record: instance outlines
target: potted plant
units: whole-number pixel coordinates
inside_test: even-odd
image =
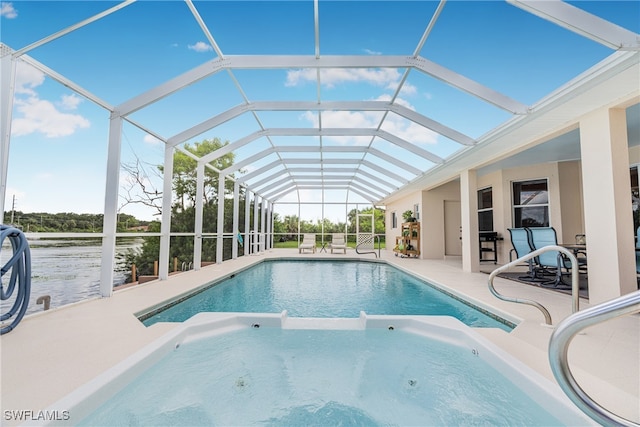
[[[413,212],[410,210],[404,211],[402,215],[405,222],[415,222],[416,220],[417,219],[413,217]]]

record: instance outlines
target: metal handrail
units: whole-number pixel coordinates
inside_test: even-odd
[[[495,277],[499,274],[509,269],[514,266],[537,256],[545,252],[552,251],[558,251],[568,256],[572,264],[572,308],[574,313],[579,310],[579,278],[578,263],[574,254],[566,248],[555,245],[550,245],[533,251],[526,255],[496,269],[490,274],[488,281],[488,286],[491,293],[499,299],[510,302],[525,304],[533,306],[539,309],[544,314],[546,325],[552,325],[552,320],[549,311],[542,305],[536,301],[505,296],[498,293],[495,288],[493,282]],[[561,267],[560,253],[558,255],[558,268]]]
[[[562,321],[555,329],[550,339],[549,348],[549,359],[552,371],[557,381],[566,395],[586,414],[601,425],[640,426],[639,424],[619,416],[609,411],[598,404],[585,393],[575,380],[568,365],[567,357],[569,345],[574,336],[587,327],[614,318],[640,311],[640,290],[639,290],[573,314]]]

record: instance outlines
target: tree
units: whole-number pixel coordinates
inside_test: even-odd
[[[375,226],[373,230],[374,233],[382,233],[385,229],[385,211],[377,208],[366,208],[359,211],[356,209],[352,209],[348,214],[348,233],[356,233],[356,217],[358,213],[363,214],[371,214],[373,211],[374,217],[374,222]],[[371,230],[370,218],[362,217],[360,220],[360,229]]]
[[[187,205],[195,206],[196,197],[197,171],[197,164],[196,160],[183,152],[177,150],[174,155],[173,166],[173,190],[177,200],[177,205],[184,210]],[[205,140],[201,142],[195,142],[193,146],[185,144],[184,149],[198,157],[201,158],[227,145],[228,142],[222,143],[217,137],[212,140]],[[210,168],[205,167],[204,188],[203,198],[205,205],[217,197],[218,190],[219,174]],[[232,165],[234,160],[234,153],[228,153],[208,163],[219,170],[225,169]],[[228,180],[225,184],[225,190],[229,192],[233,190],[233,183]],[[163,166],[160,165],[158,170],[163,171]]]
[[[154,182],[162,182],[164,166],[160,165],[151,166],[142,162],[137,157],[134,163],[121,165],[125,175],[125,183],[122,188],[122,196],[123,202],[120,209],[129,204],[141,204],[155,210],[159,216],[162,212],[162,201],[163,195],[161,189],[155,186]],[[189,206],[195,206],[197,177],[197,160],[181,151],[175,151],[173,159],[173,171],[172,184],[174,195],[178,201],[171,206],[183,211]],[[201,158],[214,151],[228,145],[228,141],[222,143],[217,137],[212,140],[206,140],[184,145],[184,150],[193,154],[196,158]],[[210,168],[205,167],[205,174],[203,199],[206,204],[218,195],[218,173]],[[235,154],[229,153],[216,159],[208,164],[219,170],[225,169],[233,164]],[[226,182],[226,191],[230,192],[233,188],[233,182]],[[151,180],[153,175],[156,180]]]
[[[171,227],[171,232],[193,232],[195,228],[195,214],[197,179],[197,160],[181,151],[176,151],[173,160]],[[217,228],[218,194],[219,173],[205,166],[203,197],[203,221],[205,225],[204,232],[215,232]],[[128,191],[126,203],[142,203],[156,208],[161,214],[162,193],[151,185],[146,184],[150,181],[144,178],[146,173],[139,162],[125,169],[133,176],[127,182],[137,184],[139,197],[130,197],[135,191]],[[160,238],[148,238],[139,253],[127,257],[128,264],[135,263],[140,274],[152,274],[154,261],[158,259]],[[175,236],[170,239],[170,257],[177,258],[180,266],[184,262],[188,264],[193,261],[194,241],[193,236]],[[185,145],[184,150],[201,158],[229,144],[217,138]],[[215,260],[217,239],[202,239],[202,261]],[[220,171],[233,165],[234,153],[228,153],[208,163]],[[225,205],[225,231],[231,230],[232,224],[233,199],[226,197],[224,201]],[[231,247],[229,239],[223,242],[223,255],[225,259],[230,257]],[[225,184],[225,194],[230,195],[233,190],[233,182],[229,180]],[[240,209],[240,222],[244,222],[244,209]],[[164,172],[163,165],[158,165],[156,171]],[[154,223],[154,229],[157,225],[159,231],[159,223]]]

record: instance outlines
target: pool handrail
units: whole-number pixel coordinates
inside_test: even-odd
[[[508,270],[514,266],[537,256],[542,253],[549,251],[556,251],[561,252],[569,258],[572,266],[577,266],[577,260],[574,254],[566,248],[555,245],[549,245],[533,251],[492,271],[488,280],[488,286],[491,293],[499,299],[510,302],[525,304],[533,306],[539,309],[544,314],[546,325],[552,325],[552,320],[549,311],[541,304],[532,300],[505,296],[497,292],[493,283],[495,277],[499,274]],[[577,268],[571,268],[572,280],[572,312],[575,313],[579,310],[579,272]],[[562,256],[558,253],[558,257]],[[559,269],[561,264],[559,263]]]
[[[587,415],[601,425],[640,426],[639,424],[611,412],[598,404],[585,393],[575,380],[568,365],[568,347],[574,337],[584,329],[595,324],[640,311],[640,290],[638,290],[571,315],[559,323],[552,334],[549,343],[549,360],[553,374],[564,393]]]

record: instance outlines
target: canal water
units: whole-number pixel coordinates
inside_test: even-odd
[[[28,240],[32,263],[32,273],[30,303],[27,310],[27,314],[43,311],[43,305],[35,302],[40,296],[49,295],[51,299],[51,309],[100,295],[99,287],[101,258],[101,239],[86,239],[44,239]],[[114,287],[125,282],[125,273],[124,256],[128,251],[140,248],[143,242],[143,238],[118,238],[116,246],[116,266],[114,274]],[[12,255],[11,246],[7,238],[3,244],[0,259],[2,267]],[[4,313],[8,311],[13,304],[14,298],[1,302],[0,312]],[[2,278],[5,293],[10,275],[10,270]]]

